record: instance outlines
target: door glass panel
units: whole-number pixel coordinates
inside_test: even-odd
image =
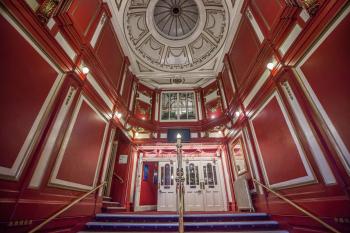
[[[161,170],[161,175],[160,173],[161,177],[161,184],[163,187],[164,183],[164,168],[162,165]]]
[[[149,166],[146,164],[145,163],[144,168],[143,181],[147,181],[148,180],[149,172]]]
[[[192,162],[189,166],[189,170],[190,186],[192,188],[196,188],[196,178],[194,165]]]
[[[214,180],[215,185],[217,185],[217,177],[216,170],[216,166],[213,166]]]
[[[196,185],[199,185],[199,175],[198,166],[195,166],[196,182]]]
[[[166,189],[170,188],[171,182],[170,166],[171,165],[167,164],[165,166],[165,175],[164,188],[168,188]]]
[[[171,185],[175,184],[174,183],[174,169],[172,165],[171,167]]]
[[[189,185],[189,167],[187,164],[186,169],[186,185]]]
[[[209,163],[207,164],[207,168],[208,182],[209,188],[214,188],[214,182],[213,171],[211,163]]]
[[[207,172],[207,167],[205,166],[203,166],[204,180],[205,185],[208,185]]]

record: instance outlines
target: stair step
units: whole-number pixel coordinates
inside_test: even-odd
[[[247,220],[264,220],[268,219],[269,215],[265,213],[222,213],[218,214],[212,213],[214,214],[185,214],[184,220],[188,222],[202,222],[217,221],[221,222],[224,221]],[[99,221],[114,221],[135,222],[139,221],[144,222],[148,221],[165,222],[178,222],[178,214],[161,214],[163,215],[155,214],[117,214],[101,213],[96,215],[96,219]]]
[[[109,206],[105,207],[106,209],[111,210],[125,210],[126,208],[127,207],[119,206]]]
[[[279,226],[277,221],[238,221],[234,222],[185,222],[185,230],[218,229],[240,229],[238,230],[245,229],[275,229]],[[89,229],[107,229],[112,230],[110,229],[137,230],[169,230],[173,229],[174,230],[178,229],[178,222],[163,223],[159,223],[149,222],[145,223],[115,222],[88,222],[85,226]]]
[[[109,204],[120,205],[120,203],[119,202],[107,201],[102,201],[103,204]]]
[[[282,230],[269,230],[265,231],[263,230],[259,230],[257,231],[233,231],[236,233],[289,233],[288,231]],[[92,232],[99,233],[124,233],[121,231],[94,231]],[[91,231],[80,231],[77,233],[91,233]],[[213,231],[201,231],[201,233],[213,233]],[[194,232],[198,233],[198,231],[186,231],[186,233],[189,233]],[[143,233],[154,233],[154,231],[150,232],[142,231],[142,232]],[[214,231],[216,232],[214,233],[227,233],[227,231],[223,232]],[[177,231],[173,231],[174,232],[179,232]],[[172,232],[172,231],[168,231],[168,232]],[[135,231],[132,232],[136,233]],[[140,232],[141,232],[141,231],[137,231]]]
[[[107,196],[103,196],[103,199],[106,200],[112,200],[112,198]]]

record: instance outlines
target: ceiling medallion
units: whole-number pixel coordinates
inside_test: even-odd
[[[225,41],[229,27],[229,18],[227,6],[225,0],[142,0],[128,0],[124,14],[124,28],[126,39],[132,51],[143,64],[153,69],[166,72],[184,72],[194,70],[200,68],[210,61],[219,52]]]
[[[156,28],[160,34],[167,38],[176,40],[185,38],[191,34],[195,29],[198,24],[199,18],[199,14],[197,5],[194,0],[179,1],[175,0],[173,1],[163,0],[159,0],[155,6],[154,15],[153,15]]]

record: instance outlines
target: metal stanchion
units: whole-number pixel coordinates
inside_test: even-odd
[[[185,182],[184,174],[182,166],[182,153],[181,149],[182,147],[181,138],[181,134],[177,134],[177,145],[176,143],[177,151],[177,158],[178,166],[176,174],[177,175],[176,179],[177,187],[177,201],[178,205],[179,225],[179,233],[184,233],[184,222],[183,218],[184,214],[184,180]]]

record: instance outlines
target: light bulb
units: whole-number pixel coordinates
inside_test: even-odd
[[[177,134],[177,139],[181,139],[181,137],[182,137],[180,133]]]
[[[119,120],[122,116],[122,114],[118,112],[117,111],[116,116]]]
[[[236,117],[239,117],[240,116],[240,112],[238,111],[236,111],[235,114]]]
[[[215,115],[211,115],[211,119],[214,119],[215,117]]]
[[[88,67],[84,66],[83,68],[82,66],[82,70],[83,74],[88,74],[90,70],[89,69]]]
[[[273,70],[274,68],[274,63],[270,62],[271,63],[268,63],[266,67],[268,68],[266,69]]]

